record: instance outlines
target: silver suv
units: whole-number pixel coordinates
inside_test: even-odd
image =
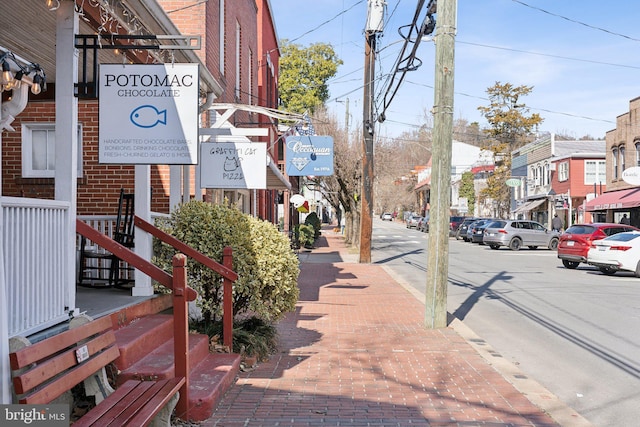
[[[484,232],[483,239],[483,243],[493,249],[498,249],[502,246],[507,246],[512,250],[516,251],[525,246],[531,249],[536,249],[539,247],[543,247],[553,250],[557,250],[560,233],[555,231],[550,231],[541,224],[535,221],[525,220],[497,220],[487,226]]]

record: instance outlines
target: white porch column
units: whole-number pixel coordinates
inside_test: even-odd
[[[151,222],[151,197],[150,193],[151,169],[151,165],[135,165],[135,199],[134,203],[135,209],[135,214],[146,221]],[[135,234],[135,252],[145,260],[151,260],[152,254],[152,236],[136,227]],[[132,289],[132,296],[150,296],[154,294],[151,278],[144,273],[136,269],[134,275],[135,285]]]
[[[56,140],[55,177],[55,199],[70,202],[67,231],[67,240],[68,256],[64,257],[66,264],[64,269],[65,280],[68,284],[68,307],[73,310],[75,306],[75,296],[76,230],[75,226],[77,206],[78,130],[78,102],[74,94],[75,89],[74,85],[77,81],[78,63],[78,56],[75,47],[75,36],[78,32],[78,15],[74,12],[75,2],[61,1],[56,13],[57,24],[56,33],[56,83],[55,87],[56,111],[56,117],[55,136]]]
[[[184,165],[183,168],[183,193],[182,200],[183,198],[183,203],[188,203],[190,200],[190,194],[191,186],[190,175],[191,167],[188,165]]]
[[[4,253],[2,244],[0,241],[0,336],[0,379],[0,404],[11,404],[10,381],[8,329],[9,322],[8,315],[9,310],[7,309],[8,303],[6,295],[6,284],[4,268]],[[0,236],[4,235],[2,199],[2,162],[0,162]],[[0,129],[0,152],[2,145],[2,129]],[[2,120],[2,113],[0,108],[0,120]]]
[[[174,211],[181,202],[182,176],[182,167],[179,165],[169,165],[170,173],[170,181],[169,210],[170,213]]]

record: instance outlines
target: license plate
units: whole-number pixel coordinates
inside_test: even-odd
[[[575,242],[573,241],[568,241],[567,244],[567,246],[574,246]]]
[[[599,246],[598,249],[600,251],[605,251],[606,249],[606,247],[604,246]]]

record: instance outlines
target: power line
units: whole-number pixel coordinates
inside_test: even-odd
[[[549,15],[557,17],[573,23],[574,23],[593,29],[624,38],[634,41],[640,41],[640,39],[635,38],[619,33],[599,27],[588,24],[580,21],[557,14],[535,6],[530,5],[522,1],[518,0],[511,0],[514,2]]]
[[[610,63],[601,61],[590,60],[563,56],[530,51],[521,50],[510,48],[495,46],[486,45],[477,43],[469,42],[457,41],[457,43],[487,48],[502,50],[541,56],[574,61],[584,62],[625,68],[636,69],[640,69],[640,67],[631,65]]]
[[[297,37],[289,41],[292,43],[297,40],[317,30],[323,26],[331,22],[352,9],[356,6],[364,2],[366,0],[360,0],[348,8],[342,11],[333,17],[328,20],[327,20],[315,27],[311,29]]]

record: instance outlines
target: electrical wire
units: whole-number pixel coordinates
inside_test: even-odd
[[[537,10],[543,13],[563,19],[570,22],[574,23],[593,29],[624,38],[634,41],[640,41],[640,39],[635,38],[619,33],[599,27],[594,26],[580,21],[557,14],[535,6],[530,5],[522,1],[518,0],[511,0],[514,2],[535,10]]]
[[[358,5],[364,2],[366,0],[360,0],[348,8],[342,11],[333,17],[328,20],[327,20],[315,27],[311,29],[297,37],[289,41],[289,43],[292,43],[309,34],[317,30],[323,26],[331,22],[352,9]]]

